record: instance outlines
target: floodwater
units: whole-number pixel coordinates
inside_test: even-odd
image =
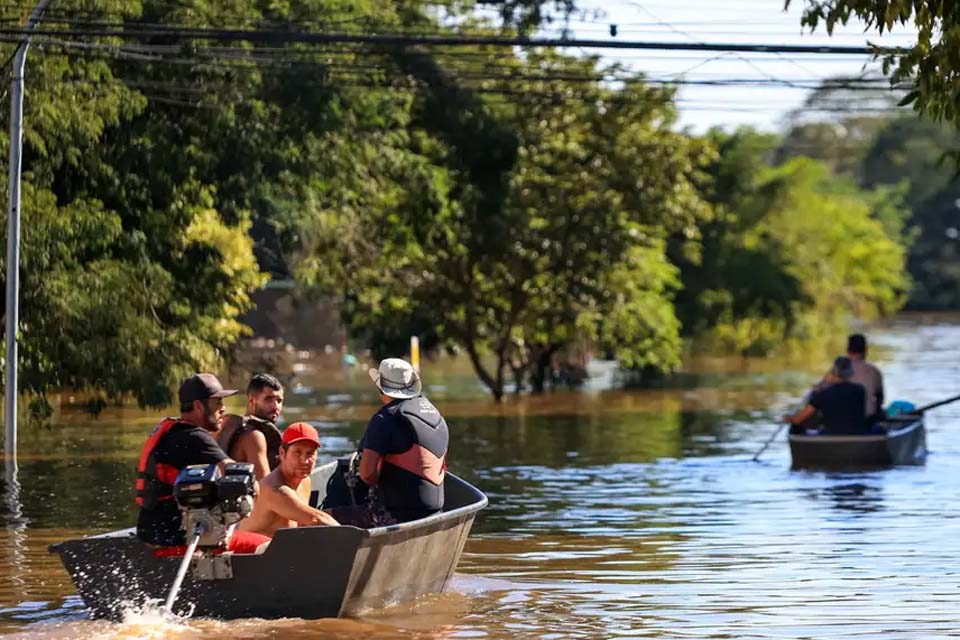
[[[66,539],[131,525],[133,469],[140,445],[156,418],[131,410],[108,412],[96,423],[79,412],[62,411],[53,427],[25,429],[20,434],[19,498],[7,487],[0,542],[0,634],[23,638],[375,638],[923,638],[960,637],[960,499],[960,402],[928,413],[928,443],[932,452],[925,467],[848,474],[789,471],[789,453],[781,435],[756,463],[750,459],[823,366],[716,361],[690,370],[675,389],[607,391],[609,371],[600,369],[588,389],[491,404],[458,368],[425,366],[428,391],[448,417],[452,435],[450,468],[488,493],[491,505],[479,516],[449,591],[345,620],[225,621],[165,618],[156,610],[128,611],[124,623],[90,621],[70,581],[47,545]],[[885,372],[888,400],[907,399],[921,405],[960,393],[960,317],[910,317],[870,331],[875,358]],[[287,421],[309,419],[319,426],[327,458],[353,448],[376,401],[363,371],[320,370],[309,354],[296,354],[298,378],[288,391]],[[322,570],[322,549],[317,550],[317,570]]]

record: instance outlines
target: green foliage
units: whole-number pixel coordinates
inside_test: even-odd
[[[678,365],[679,329],[670,301],[677,271],[665,260],[665,238],[674,232],[696,236],[696,223],[709,212],[695,188],[701,165],[710,157],[707,145],[669,130],[673,117],[669,94],[633,81],[617,91],[590,83],[569,83],[549,78],[574,72],[596,74],[596,62],[538,53],[509,63],[529,80],[513,101],[481,101],[473,93],[448,82],[435,60],[405,57],[398,62],[409,72],[438,80],[410,106],[411,128],[404,134],[385,135],[361,155],[367,174],[356,179],[348,193],[362,193],[363,207],[336,206],[322,214],[315,228],[313,257],[302,263],[304,281],[330,291],[346,287],[346,318],[351,327],[383,336],[377,328],[435,326],[438,341],[463,346],[481,378],[497,397],[503,393],[508,368],[519,382],[529,371],[537,388],[554,354],[584,339],[613,352],[628,366],[670,369]]]
[[[880,132],[864,158],[863,171],[867,185],[901,185],[906,187],[906,202],[911,211],[908,223],[913,235],[908,258],[908,269],[914,281],[907,307],[922,309],[960,309],[960,227],[957,217],[960,190],[954,164],[946,160],[946,154],[960,147],[960,136],[955,129],[923,119],[903,118],[889,121]]]
[[[868,29],[875,29],[882,34],[898,27],[907,26],[916,30],[917,44],[902,51],[878,52],[883,61],[883,74],[889,74],[892,84],[909,83],[913,88],[900,102],[905,105],[910,104],[935,120],[944,120],[956,124],[960,123],[960,58],[956,55],[960,48],[960,13],[953,2],[920,2],[916,0],[833,0],[829,2],[806,0],[802,23],[814,30],[822,24],[830,34],[837,24],[845,24],[854,16],[866,23]],[[792,0],[785,0],[785,6],[789,6]]]
[[[640,75],[614,84],[594,80],[608,70],[598,60],[533,50],[522,55],[477,47],[452,57],[428,49],[349,46],[327,53],[305,44],[281,45],[248,58],[249,44],[214,51],[205,43],[171,46],[162,56],[94,48],[111,41],[91,38],[87,48],[34,47],[29,58],[25,140],[22,347],[22,387],[39,397],[52,386],[91,391],[93,407],[131,395],[144,405],[166,405],[177,379],[197,369],[217,369],[246,329],[238,320],[267,276],[295,277],[303,289],[337,298],[350,333],[382,355],[395,355],[415,333],[425,348],[460,346],[497,398],[504,393],[508,375],[539,390],[555,358],[575,348],[611,354],[631,369],[667,372],[679,366],[682,336],[709,336],[740,351],[767,350],[776,342],[843,313],[867,317],[895,310],[903,296],[903,232],[897,196],[890,186],[868,192],[831,177],[823,165],[797,157],[806,141],[781,157],[794,159],[772,167],[773,139],[748,133],[699,139],[676,132],[672,92],[646,85]],[[329,26],[358,33],[404,29],[444,30],[440,14],[457,16],[481,32],[525,33],[545,20],[564,18],[573,3],[518,0],[497,4],[503,21],[495,26],[475,18],[473,0],[444,4],[443,11],[408,2],[143,0],[63,0],[60,10],[83,8],[85,16],[204,27]],[[489,66],[502,75],[476,74]],[[842,153],[833,165],[845,172]]]
[[[583,337],[605,352],[611,352],[626,366],[670,371],[678,364],[679,334],[671,300],[677,282],[675,269],[664,257],[665,238],[677,233],[695,239],[699,222],[710,214],[696,189],[700,168],[710,157],[707,145],[668,130],[673,118],[670,93],[647,87],[637,80],[614,92],[598,87],[553,86],[554,94],[577,96],[577,101],[548,101],[538,97],[539,83],[532,83],[528,98],[514,101],[512,114],[521,141],[506,211],[510,232],[503,243],[516,249],[496,281],[511,292],[499,318],[515,318],[513,363],[532,368],[536,388],[552,354]],[[528,65],[554,75],[595,73],[592,60],[574,62],[550,56],[531,56]]]
[[[806,339],[824,327],[845,321],[849,317],[868,319],[893,312],[902,304],[908,281],[904,271],[903,209],[896,205],[898,195],[887,189],[863,191],[847,180],[835,178],[825,165],[806,158],[796,158],[776,167],[768,161],[777,141],[774,137],[743,130],[731,135],[713,132],[721,157],[713,167],[714,189],[709,195],[718,213],[715,220],[705,226],[701,260],[681,260],[684,288],[677,303],[687,334],[716,349],[747,354],[764,354],[794,339]]]
[[[886,193],[871,194],[862,192],[853,185],[833,182],[826,168],[809,160],[797,159],[775,169],[765,177],[757,200],[749,204],[765,210],[764,220],[746,236],[747,247],[763,238],[776,238],[787,250],[787,273],[802,282],[811,301],[810,306],[822,316],[847,313],[866,320],[893,312],[902,304],[907,282],[904,275],[904,250],[897,236],[891,237],[881,221],[872,215]]]
[[[91,393],[94,407],[132,395],[144,406],[168,405],[178,379],[196,370],[216,369],[244,329],[237,318],[252,305],[248,294],[265,283],[253,258],[247,213],[233,209],[226,220],[213,206],[214,181],[195,180],[181,147],[156,131],[163,117],[123,75],[124,65],[110,58],[75,56],[35,47],[28,58],[25,112],[20,350],[21,389],[37,396],[35,406],[44,406],[43,394],[52,388],[64,387]],[[83,2],[85,12],[137,17],[142,5],[128,2]]]
[[[852,116],[820,121],[807,119],[802,108],[795,114],[791,127],[778,147],[775,157],[777,163],[792,157],[807,156],[827,163],[835,173],[850,177],[866,189],[887,188],[899,193],[906,189],[904,203],[910,210],[904,239],[909,246],[907,266],[912,282],[907,308],[948,309],[960,307],[960,272],[957,268],[956,204],[960,191],[956,184],[956,165],[947,159],[960,145],[960,137],[951,126],[924,118],[900,116]],[[889,106],[896,96],[890,91],[854,91],[843,88],[842,83],[829,81],[806,101],[807,106],[843,104],[847,107]],[[894,238],[901,233],[902,217],[896,205],[879,208],[875,213]],[[885,202],[897,203],[896,197]]]
[[[671,301],[680,284],[678,269],[667,259],[664,242],[654,242],[652,247],[636,246],[628,250],[624,260],[610,272],[608,286],[615,294],[611,304],[599,309],[582,313],[577,319],[577,325],[591,341],[610,353],[622,366],[632,369],[660,372],[671,372],[680,365],[680,324]]]

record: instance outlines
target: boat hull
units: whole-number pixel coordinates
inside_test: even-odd
[[[841,470],[877,469],[901,465],[919,465],[924,464],[927,452],[923,416],[905,420],[892,420],[884,423],[887,433],[857,436],[849,435],[802,435],[792,434],[788,436],[793,469],[818,469]]]
[[[195,578],[189,571],[175,605],[176,612],[224,619],[296,617],[310,619],[353,615],[368,609],[411,599],[426,593],[442,591],[455,569],[477,512],[487,504],[487,498],[478,490],[449,472],[445,480],[445,511],[427,518],[391,526],[366,529],[351,526],[329,527],[301,527],[279,530],[263,554],[225,555],[231,577],[211,580]],[[67,541],[51,547],[60,557],[93,617],[119,619],[125,609],[140,607],[149,600],[165,600],[175,577],[181,558],[158,558],[128,529],[107,534]],[[337,463],[331,463],[316,471],[312,479],[321,492]]]

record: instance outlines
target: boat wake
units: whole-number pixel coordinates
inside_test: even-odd
[[[521,586],[512,581],[500,578],[495,578],[472,574],[455,573],[452,577],[450,582],[445,589],[445,593],[453,593],[465,596],[474,596],[493,592],[513,590]]]
[[[143,635],[137,637],[150,638],[156,637],[149,633],[154,630],[160,631],[158,638],[164,638],[171,632],[186,631],[190,629],[189,620],[194,612],[191,604],[189,611],[182,614],[173,613],[167,610],[160,599],[150,599],[140,606],[129,603],[123,603],[119,606],[121,625],[125,627],[143,628]]]
[[[117,603],[118,618],[120,622],[84,620],[69,620],[57,622],[44,621],[35,623],[14,634],[0,636],[5,640],[86,640],[92,637],[118,640],[132,638],[147,640],[165,640],[169,638],[187,638],[200,637],[200,632],[189,620],[192,611],[181,615],[171,613],[165,610],[161,600],[157,599],[136,605],[125,602]]]

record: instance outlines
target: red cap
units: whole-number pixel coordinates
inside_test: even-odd
[[[317,447],[321,446],[318,433],[314,427],[309,424],[302,422],[298,422],[288,426],[284,431],[282,435],[282,444],[289,445],[297,442],[306,441],[313,442]]]

